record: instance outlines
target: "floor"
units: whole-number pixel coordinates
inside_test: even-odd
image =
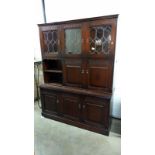
[[[109,136],[106,136],[92,132],[72,126],[49,119],[42,117],[41,116],[41,111],[38,106],[37,102],[36,101],[34,108],[34,139],[35,155],[120,155],[121,153],[121,134],[120,136],[121,130],[121,121],[116,119],[112,119],[112,124],[111,131]]]

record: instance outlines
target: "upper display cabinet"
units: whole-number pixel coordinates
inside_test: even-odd
[[[117,15],[112,15],[114,16],[108,16],[92,18],[76,20],[60,22],[53,23],[41,24],[39,26],[40,31],[40,35],[42,54],[43,58],[47,58],[60,56],[65,57],[79,57],[83,56],[96,57],[105,57],[114,56],[115,47],[116,31],[117,19]]]

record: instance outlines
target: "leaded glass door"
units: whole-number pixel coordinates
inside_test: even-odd
[[[93,56],[101,56],[101,55],[105,56],[112,55],[114,50],[114,42],[115,38],[114,29],[115,26],[114,23],[110,23],[97,21],[95,22],[90,22],[88,30],[87,29],[88,36],[86,40],[87,44],[88,44],[87,49],[87,53]]]
[[[43,56],[45,58],[51,56],[57,55],[60,54],[60,33],[59,26],[53,25],[51,26],[43,26],[39,29],[41,29],[40,33],[42,41],[41,43]]]

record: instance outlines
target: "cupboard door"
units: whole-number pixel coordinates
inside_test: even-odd
[[[89,23],[89,26],[87,30],[87,44],[90,44],[86,46],[87,50],[86,48],[87,54],[88,54],[93,57],[98,57],[102,56],[105,57],[110,56],[114,56],[114,49],[116,33],[116,29],[115,20],[101,20],[103,21],[97,20],[99,21],[93,21]]]
[[[57,114],[59,110],[58,111],[59,107],[59,96],[57,94],[53,93],[42,93],[41,91],[41,98],[42,106],[42,110],[48,113],[53,114]]]
[[[63,116],[72,120],[79,120],[80,116],[80,105],[79,98],[78,96],[70,95],[63,95],[62,98],[62,114]]]
[[[105,90],[103,91],[111,92],[112,90],[112,77],[113,79],[112,65],[110,61],[104,61],[101,59],[95,60],[97,59],[89,59],[88,61],[87,68],[87,72],[86,70],[87,76],[87,81],[89,90],[90,89],[96,89]]]
[[[65,85],[72,86],[82,87],[84,75],[84,65],[82,61],[83,60],[77,59],[66,59],[65,58],[63,67],[64,83]]]
[[[63,55],[68,56],[79,56],[83,51],[84,46],[83,44],[83,40],[84,32],[82,24],[81,23],[77,24],[79,23],[75,24],[65,24],[61,26],[62,34],[61,39],[62,39],[61,43],[62,41],[62,47]]]
[[[86,98],[82,106],[83,106],[83,117],[84,121],[86,124],[98,127],[103,127],[108,128],[109,122],[109,112],[108,103],[102,99],[94,98],[88,98],[90,97]]]
[[[56,56],[59,54],[60,54],[60,38],[59,40],[60,36],[60,31],[59,26],[53,25],[49,26],[41,26],[40,29],[40,33],[41,49],[43,58],[47,58],[51,57]]]

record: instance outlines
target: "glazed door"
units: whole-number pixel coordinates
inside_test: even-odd
[[[41,26],[39,27],[40,31],[40,38],[41,46],[42,56],[43,58],[47,58],[52,57],[52,59],[55,55],[55,57],[59,55],[57,54],[60,54],[61,49],[60,48],[60,29],[58,25],[52,25],[48,26],[49,25],[45,26]]]
[[[98,20],[89,22],[89,24],[87,30],[86,47],[87,54],[91,56],[92,57],[101,57],[114,56],[115,39],[116,35],[116,25],[115,23],[116,21],[108,19],[109,20]]]
[[[62,95],[62,102],[61,106],[62,116],[66,118],[68,118],[72,120],[76,120],[78,121],[80,117],[80,100],[79,102],[80,98],[79,97],[75,95],[71,95],[65,94],[66,95]]]
[[[75,24],[67,24],[61,25],[61,38],[62,46],[63,56],[67,56],[70,57],[75,56],[73,57],[77,56],[77,57],[81,55],[82,54],[84,50],[84,46],[83,42],[84,38],[84,31],[85,33],[83,26],[83,24],[81,23],[77,24],[73,23]]]
[[[103,127],[108,128],[109,118],[109,112],[108,103],[102,99],[87,97],[86,97],[83,103],[82,108],[84,122],[89,125],[95,126],[98,127],[105,126]]]
[[[113,66],[111,61],[107,60],[99,59],[88,59],[86,74],[87,78],[87,84],[89,85],[87,85],[89,89],[93,89],[97,90],[95,89],[103,90],[107,92],[112,92],[112,81],[113,75],[112,66]]]

